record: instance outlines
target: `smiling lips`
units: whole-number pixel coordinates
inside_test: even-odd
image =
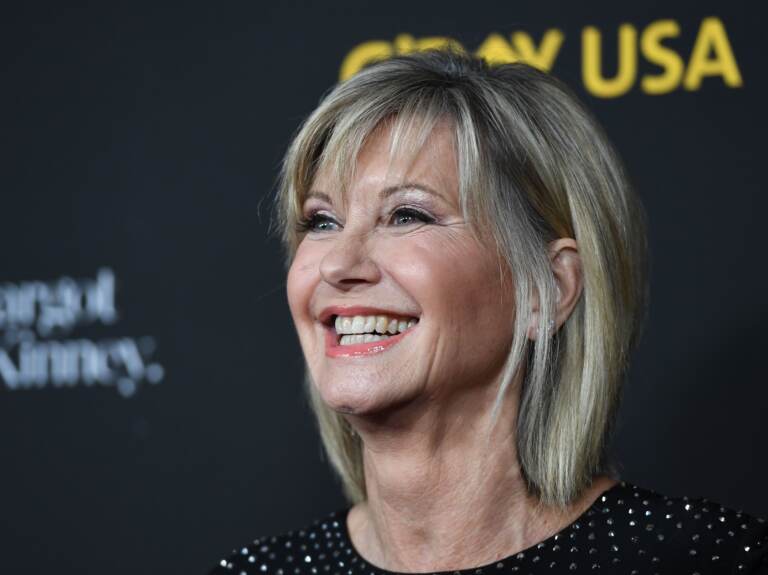
[[[328,308],[320,316],[326,328],[325,339],[325,347],[326,355],[330,357],[345,357],[375,354],[384,351],[404,338],[418,323],[418,317],[401,316],[369,308]]]

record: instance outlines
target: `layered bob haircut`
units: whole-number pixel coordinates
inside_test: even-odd
[[[431,51],[396,57],[373,64],[331,90],[301,126],[285,156],[278,186],[277,217],[289,264],[302,237],[298,225],[305,197],[318,170],[331,175],[342,194],[351,180],[357,156],[370,135],[385,124],[392,128],[391,158],[398,154],[416,155],[438,121],[448,121],[455,139],[461,206],[467,220],[508,265],[514,280],[509,289],[515,300],[515,332],[490,420],[495,421],[503,397],[519,368],[524,371],[516,435],[518,457],[529,491],[547,505],[565,507],[577,499],[598,473],[607,472],[606,450],[631,352],[639,338],[647,301],[647,253],[644,210],[627,182],[622,165],[602,129],[572,93],[552,76],[520,63],[491,66],[476,57],[453,51]],[[362,441],[342,416],[328,408],[320,398],[307,370],[306,385],[328,458],[341,479],[347,498],[354,503],[366,499]],[[583,292],[572,314],[555,334],[547,328],[554,315],[557,293],[548,252],[548,242],[563,237],[576,239],[582,264]],[[538,333],[548,335],[532,341],[527,336],[534,298],[538,298]]]

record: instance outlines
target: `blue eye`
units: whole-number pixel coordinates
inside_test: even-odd
[[[311,214],[307,217],[298,221],[297,226],[299,232],[321,232],[332,231],[338,228],[338,224],[334,219],[329,216],[315,212]]]
[[[393,212],[391,222],[395,225],[407,225],[415,223],[432,223],[436,220],[430,216],[418,210],[411,208],[399,208]]]

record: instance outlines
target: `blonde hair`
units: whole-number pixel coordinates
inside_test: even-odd
[[[284,158],[278,189],[278,222],[290,262],[302,237],[296,226],[304,199],[319,169],[334,174],[342,190],[350,179],[358,155],[367,138],[386,121],[392,129],[391,155],[420,149],[438,121],[450,120],[455,138],[462,208],[467,219],[489,236],[514,275],[515,331],[493,412],[495,418],[505,392],[519,367],[525,368],[517,427],[517,452],[528,487],[544,504],[565,507],[576,499],[599,472],[606,472],[606,449],[630,355],[640,335],[647,300],[645,216],[641,205],[628,184],[621,163],[602,129],[572,93],[553,77],[521,63],[491,66],[473,56],[449,51],[430,51],[398,57],[376,63],[332,89],[298,130]],[[366,499],[361,441],[343,417],[326,406],[306,374],[306,385],[326,452],[351,503]],[[576,239],[582,264],[583,292],[571,315],[553,337],[527,338],[532,296],[539,295],[538,333],[545,333],[556,308],[556,286],[547,252],[548,243],[562,236]]]

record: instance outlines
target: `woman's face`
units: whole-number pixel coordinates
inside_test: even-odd
[[[302,211],[308,228],[298,248],[288,274],[287,290],[290,309],[313,382],[330,408],[343,413],[372,414],[422,400],[448,398],[497,380],[513,338],[514,303],[511,279],[490,244],[476,239],[460,210],[456,157],[450,125],[440,123],[413,162],[403,157],[388,165],[390,133],[386,126],[374,133],[360,152],[355,175],[343,200],[324,173],[317,175]]]

